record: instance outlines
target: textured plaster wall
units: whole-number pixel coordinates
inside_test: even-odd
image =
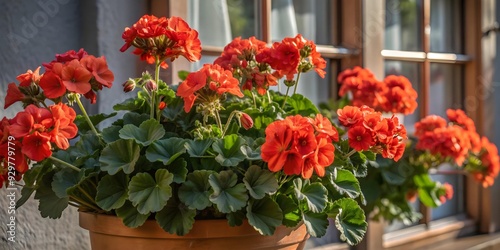
[[[18,74],[23,73],[28,69],[34,69],[42,63],[51,61],[56,53],[62,53],[71,49],[77,50],[81,47],[87,48],[90,53],[98,55],[106,55],[109,66],[115,73],[115,89],[104,91],[99,97],[101,104],[93,109],[108,112],[113,104],[125,98],[121,93],[121,85],[128,77],[136,74],[136,58],[129,53],[122,53],[118,51],[122,44],[121,35],[124,27],[133,24],[146,10],[145,1],[128,0],[124,1],[112,0],[0,0],[0,118],[4,116],[11,117],[22,107],[13,105],[7,110],[3,109],[5,94],[8,82],[13,82]],[[41,218],[37,209],[38,203],[32,198],[22,207],[16,211],[16,243],[7,242],[8,203],[6,189],[0,189],[0,250],[21,249],[76,249],[90,249],[87,231],[81,229],[78,225],[78,215],[74,208],[66,209],[61,219],[55,220]],[[20,197],[19,189],[16,196]]]

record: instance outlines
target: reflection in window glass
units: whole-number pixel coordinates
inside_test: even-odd
[[[257,1],[231,0],[227,0],[230,24],[232,36],[233,38],[241,36],[243,38],[248,38],[252,36],[258,37],[257,23],[258,17],[256,13],[257,6]]]
[[[463,1],[459,0],[431,0],[431,22],[430,45],[430,50],[433,52],[463,53],[463,13]]]
[[[390,61],[385,61],[385,75],[402,75],[409,79],[413,87],[417,92],[419,96],[417,99],[417,103],[420,104],[422,103],[421,96],[421,90],[420,86],[421,80],[421,64],[412,62]],[[421,108],[417,107],[413,114],[404,116],[404,124],[407,130],[410,134],[414,132],[414,125],[419,119],[420,109]]]
[[[331,1],[325,0],[310,0],[306,1],[300,0],[272,0],[272,12],[271,16],[272,20],[271,25],[271,36],[273,41],[279,41],[286,37],[294,36],[300,33],[308,40],[312,40],[317,44],[332,44],[332,29],[330,19],[332,16],[330,5]]]
[[[386,19],[385,21],[386,25],[385,30],[385,49],[393,50],[422,51],[422,35],[421,31],[422,15],[422,0],[386,0],[386,10],[385,15]]]
[[[458,65],[447,64],[431,63],[431,80],[429,96],[430,94],[429,106],[430,114],[438,115],[446,118],[446,110],[450,108],[462,108],[463,92],[463,70],[462,66]]]

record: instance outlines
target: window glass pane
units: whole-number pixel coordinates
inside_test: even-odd
[[[271,37],[273,41],[279,41],[286,37],[294,36],[300,33],[307,39],[315,41],[316,44],[332,45],[332,34],[334,27],[332,27],[330,19],[334,15],[331,12],[331,1],[327,0],[310,0],[306,1],[302,0],[272,0],[271,29]]]
[[[422,24],[422,0],[386,0],[386,11],[385,16],[386,20],[385,35],[385,49],[395,50],[418,51],[422,51]]]
[[[256,7],[257,1],[229,0],[189,0],[188,9],[188,22],[194,29],[198,30],[200,39],[203,45],[218,46],[224,46],[234,38],[239,36],[246,38],[253,36],[257,36],[257,26],[256,22],[258,19],[256,13]]]
[[[463,67],[459,65],[447,64],[431,63],[431,72],[430,97],[429,104],[430,114],[438,115],[446,118],[446,110],[450,108],[462,108],[463,92]]]
[[[430,50],[434,52],[463,53],[463,17],[463,1],[459,0],[431,0],[431,17]]]
[[[451,200],[447,200],[444,204],[439,207],[432,210],[431,220],[435,220],[454,215],[465,211],[464,206],[464,176],[456,174],[451,175],[431,175],[432,179],[439,182],[444,183],[446,182],[453,186],[453,196]],[[450,170],[454,170],[455,168],[445,165],[439,168],[442,171]]]
[[[417,103],[420,104],[422,103],[421,96],[421,86],[420,88],[421,80],[422,68],[420,63],[411,62],[391,61],[385,61],[385,75],[402,75],[409,79],[413,87],[417,92],[419,96],[417,99]],[[404,124],[408,132],[408,133],[412,134],[414,131],[414,125],[420,118],[420,109],[421,108],[417,107],[413,114],[404,116]]]

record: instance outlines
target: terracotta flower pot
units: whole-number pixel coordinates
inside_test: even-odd
[[[147,220],[143,226],[134,229],[126,227],[118,217],[114,216],[83,212],[79,212],[79,223],[82,228],[89,230],[91,245],[93,250],[108,250],[121,249],[148,250],[153,249],[157,250],[176,249],[200,249],[207,250],[212,249],[216,250],[225,249],[294,249],[303,249],[309,236],[304,225],[294,228],[289,228],[282,226],[278,227],[274,235],[270,236],[262,236],[251,226],[245,221],[242,226],[234,227],[230,227],[226,220],[200,220],[196,221],[191,231],[186,236],[179,236],[170,234],[166,232],[153,220]]]

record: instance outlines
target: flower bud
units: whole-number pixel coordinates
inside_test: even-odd
[[[254,124],[253,120],[248,114],[244,113],[240,113],[240,122],[243,128],[247,130],[253,127]]]
[[[296,81],[294,80],[284,80],[284,84],[288,87],[291,87],[295,85],[296,83]]]
[[[134,90],[136,86],[136,83],[134,79],[129,78],[129,80],[128,80],[122,84],[124,92],[130,92]]]
[[[145,84],[145,88],[149,91],[153,91],[157,90],[157,85],[155,81],[151,79],[148,79]]]
[[[165,102],[161,101],[159,104],[159,108],[158,106],[159,110],[161,110],[165,109],[167,105],[166,104]]]

